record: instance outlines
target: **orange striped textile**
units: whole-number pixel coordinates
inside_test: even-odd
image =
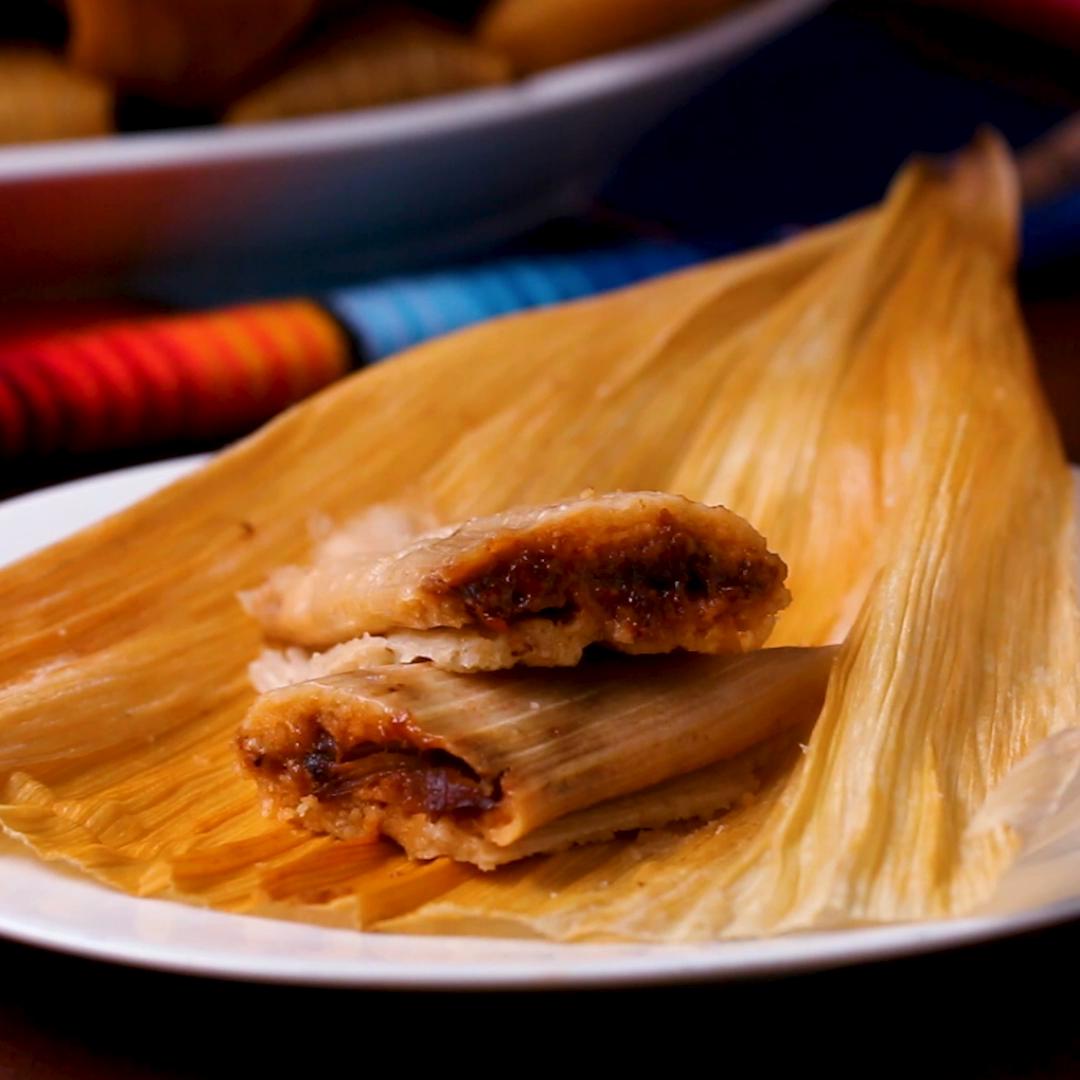
[[[350,338],[331,315],[312,301],[296,300],[233,307],[212,312],[113,321],[78,330],[18,337],[0,346],[0,455],[10,457],[59,451],[93,451],[187,439],[203,439],[240,434],[345,374],[353,364]]]

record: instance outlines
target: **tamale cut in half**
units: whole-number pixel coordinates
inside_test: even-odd
[[[1080,629],[1076,601],[1072,478],[1034,369],[1013,285],[1018,209],[1014,167],[1001,140],[985,136],[948,167],[917,160],[904,169],[879,207],[782,244],[704,265],[594,299],[503,318],[433,341],[331,386],[167,489],[56,546],[0,570],[0,828],[33,855],[62,862],[119,890],[233,911],[402,933],[522,934],[558,940],[685,942],[966,915],[993,903],[1079,774]],[[266,639],[234,597],[260,587],[277,567],[311,561],[310,518],[347,522],[377,506],[399,502],[433,527],[565,500],[585,491],[662,491],[729,508],[759,529],[787,564],[792,599],[762,650],[729,659],[691,656],[684,662],[785,664],[787,646],[839,646],[813,731],[779,733],[795,742],[759,772],[752,799],[737,799],[720,819],[644,830],[486,870],[448,859],[411,860],[394,844],[323,836],[262,814],[251,779],[237,765],[236,731],[255,699],[245,670]],[[1045,838],[1044,854],[1080,852],[1080,810]],[[1052,888],[1026,880],[1024,907],[1075,898],[1075,878]],[[513,844],[636,795],[619,795],[536,826]],[[703,769],[646,788],[693,784]],[[503,676],[524,679],[551,672],[524,667]],[[612,656],[606,663],[652,663],[652,657]],[[544,812],[523,797],[520,814]],[[1035,756],[1054,771],[1024,768]]]
[[[265,657],[252,673],[260,688],[391,660],[429,659],[450,670],[496,670],[516,665],[560,666],[577,664],[587,646],[598,643],[629,654],[664,653],[679,648],[702,653],[738,653],[762,645],[790,598],[784,582],[787,569],[752,526],[731,511],[656,492],[619,492],[535,508],[518,508],[426,536],[393,553],[352,552],[346,544],[328,545],[328,554],[309,567],[288,566],[274,572],[263,586],[243,598],[270,638],[310,647],[337,647],[305,665],[295,652],[292,675],[275,679],[273,658]]]
[[[272,690],[255,703],[240,730],[241,757],[279,818],[346,839],[382,834],[395,838],[414,859],[446,855],[487,868],[527,855],[609,837],[616,832],[712,815],[753,790],[769,749],[757,745],[806,721],[821,704],[830,660],[829,650],[790,649],[768,658],[677,655],[596,658],[572,668],[591,643],[637,654],[742,653],[762,645],[788,598],[783,562],[748,523],[726,509],[654,492],[583,496],[571,502],[509,511],[425,536],[393,554],[370,554],[373,545],[356,526],[326,540],[312,568],[285,567],[245,601],[271,631],[318,645],[364,630],[388,635],[345,642],[307,661],[291,656],[292,673],[325,676]],[[405,649],[423,650],[432,662],[368,666]],[[711,765],[709,780],[648,790]],[[268,682],[272,660],[264,653],[251,672],[256,682]],[[461,674],[459,668],[512,668],[522,662],[531,670]]]
[[[610,837],[616,832],[710,816],[756,788],[760,769],[792,743],[778,736],[810,721],[821,706],[834,649],[790,648],[730,657],[677,655],[599,658],[573,668],[464,674],[441,671],[431,663],[395,664],[305,682],[263,694],[246,717],[239,736],[242,756],[278,816],[347,839],[380,833],[395,838],[414,859],[446,855],[487,868],[528,855]],[[663,782],[690,776],[690,784]]]
[[[256,123],[306,115],[372,107],[502,83],[510,78],[510,64],[501,54],[431,18],[408,8],[378,8],[358,15],[333,20],[309,43],[280,62],[267,78],[228,106],[224,119],[229,124]]]

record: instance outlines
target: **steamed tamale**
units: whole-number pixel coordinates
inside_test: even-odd
[[[71,26],[68,55],[74,67],[133,92],[178,106],[216,106],[238,91],[283,46],[294,38],[317,10],[318,0],[95,0],[65,0]]]
[[[281,62],[270,77],[230,105],[225,118],[227,123],[248,123],[390,104],[411,99],[497,84],[509,80],[509,63],[497,52],[422,14],[394,8],[331,24],[317,40]]]
[[[478,32],[480,39],[510,57],[517,72],[530,72],[642,43],[689,27],[722,14],[739,4],[741,0],[559,0],[494,0],[479,19]]]
[[[239,739],[244,761],[279,816],[347,839],[381,833],[399,840],[413,858],[446,855],[487,866],[622,830],[667,824],[672,817],[707,816],[749,789],[755,773],[740,760],[727,775],[743,777],[743,787],[705,785],[675,811],[657,806],[648,788],[737,756],[814,716],[823,697],[833,649],[786,649],[726,658],[686,655],[598,659],[571,669],[467,675],[442,671],[430,664],[391,665],[307,682],[262,695],[245,719]],[[556,834],[537,834],[539,827],[561,821]],[[618,802],[611,820],[600,809],[612,799]],[[594,812],[579,822],[567,820],[590,806]]]
[[[783,582],[787,568],[749,524],[723,507],[706,507],[677,496],[648,492],[587,496],[547,507],[519,508],[420,538],[401,550],[386,554],[355,553],[342,545],[325,544],[323,557],[310,567],[283,567],[243,600],[270,637],[314,648],[339,645],[363,634],[380,636],[355,642],[316,662],[315,671],[330,673],[347,657],[374,662],[379,648],[401,661],[425,657],[453,670],[499,669],[515,665],[560,666],[576,664],[588,644],[600,643],[627,653],[662,653],[678,648],[707,653],[741,652],[762,645],[789,596]]]
[[[114,130],[114,93],[104,82],[69,68],[57,55],[42,47],[15,44],[0,46],[0,143],[23,143],[103,135]]]

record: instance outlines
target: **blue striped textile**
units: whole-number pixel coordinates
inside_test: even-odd
[[[608,248],[563,254],[545,254],[502,259],[479,266],[385,279],[378,282],[337,290],[320,299],[352,333],[367,360],[377,360],[430,338],[506,313],[543,306],[599,293],[693,264],[707,257],[704,249],[685,244],[654,241],[637,241]]]

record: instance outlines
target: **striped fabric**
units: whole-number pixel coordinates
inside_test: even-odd
[[[351,345],[347,336],[321,306],[306,300],[231,308],[217,313],[114,322],[81,331],[18,340],[0,351],[0,451],[9,457],[30,452],[99,450],[179,439],[221,436],[245,430],[341,376],[350,367]]]
[[[356,333],[366,357],[378,360],[426,339],[513,311],[584,297],[686,266],[703,258],[703,252],[686,244],[640,242],[594,251],[501,260],[485,266],[417,276],[392,278],[375,284],[330,293],[326,304]]]
[[[703,257],[696,249],[683,245],[641,242],[603,250],[509,259],[483,266],[379,282],[333,293],[320,303],[306,300],[271,302],[204,313],[122,319],[50,334],[24,332],[0,345],[0,456],[105,450],[179,440],[220,438],[243,433],[298,400],[347,373],[356,357],[374,361],[431,337],[504,313],[590,295],[687,265]]]

